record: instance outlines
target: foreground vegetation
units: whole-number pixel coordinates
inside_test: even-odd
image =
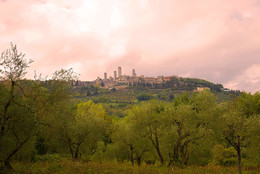
[[[4,173],[93,173],[172,173],[212,173],[235,173],[235,166],[237,166],[237,171],[241,174],[243,170],[254,173],[259,172],[260,160],[260,94],[242,93],[238,96],[234,96],[225,101],[220,101],[216,95],[208,90],[196,93],[192,92],[185,92],[169,100],[161,100],[154,98],[129,104],[124,116],[120,117],[107,115],[106,109],[110,103],[104,104],[90,100],[83,101],[74,98],[74,94],[69,82],[78,77],[71,69],[56,71],[51,79],[45,79],[40,76],[35,75],[35,80],[24,80],[23,78],[31,61],[27,61],[23,54],[19,54],[15,46],[11,45],[11,48],[3,52],[0,63],[1,78],[0,89],[0,171]],[[120,109],[119,105],[114,105],[114,111]]]
[[[189,166],[184,168],[172,167],[164,167],[160,166],[148,165],[144,164],[138,167],[134,166],[129,163],[121,163],[114,161],[93,161],[89,162],[75,161],[63,159],[63,160],[52,162],[49,161],[33,163],[14,163],[14,169],[13,174],[34,174],[39,173],[44,174],[59,173],[64,174],[71,173],[86,174],[119,173],[123,173],[130,174],[134,173],[155,174],[163,174],[167,173],[184,174],[221,174],[219,173],[236,174],[238,170],[234,167],[209,166]],[[245,168],[244,170],[246,174],[255,174],[260,173],[260,169],[254,168]]]

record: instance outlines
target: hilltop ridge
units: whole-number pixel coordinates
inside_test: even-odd
[[[132,75],[123,75],[122,73],[122,69],[119,65],[118,70],[119,71],[114,71],[114,77],[110,76],[108,77],[106,71],[104,74],[104,78],[97,77],[97,79],[93,81],[75,81],[71,82],[71,85],[75,87],[82,86],[89,87],[93,86],[97,86],[104,89],[115,90],[125,90],[129,87],[146,87],[150,89],[164,89],[171,88],[174,90],[189,90],[200,91],[206,89],[214,90],[215,91],[219,92],[223,90],[228,90],[226,91],[230,90],[222,87],[224,86],[220,84],[215,84],[211,82],[204,80],[196,78],[186,78],[180,77],[176,75],[168,76],[146,77],[143,75],[137,75],[135,69],[132,70]]]

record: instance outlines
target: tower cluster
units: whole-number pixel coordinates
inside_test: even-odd
[[[102,80],[106,81],[110,81],[108,80],[113,81],[120,81],[125,80],[129,78],[129,76],[123,75],[122,74],[122,69],[119,65],[118,67],[118,71],[114,71],[114,76],[112,77],[110,76],[109,80],[106,71],[104,74],[104,79]],[[135,77],[136,77],[135,69],[133,69],[132,72],[132,76]]]
[[[111,89],[115,88],[117,90],[123,90],[127,87],[140,85],[144,85],[153,86],[157,84],[161,84],[166,81],[170,81],[171,80],[171,76],[167,77],[160,76],[154,77],[144,77],[144,75],[139,75],[137,76],[135,69],[132,69],[132,71],[131,75],[125,75],[122,73],[122,69],[119,65],[118,67],[118,71],[114,71],[113,77],[112,75],[108,77],[108,76],[107,72],[104,72],[104,78],[97,77],[97,79],[93,81],[87,82],[89,81],[74,81],[73,80],[72,85],[77,86],[89,86],[97,84],[101,85],[99,86],[106,89]]]
[[[138,84],[146,84],[150,85],[159,84],[163,83],[164,79],[164,77],[163,76],[153,77],[144,77],[144,75],[141,75],[137,76],[135,69],[132,69],[132,71],[131,75],[123,75],[122,70],[123,69],[119,66],[118,65],[118,69],[114,71],[113,76],[109,76],[109,78],[108,79],[108,75],[105,71],[104,76],[104,78],[103,79],[98,77],[94,82],[94,83],[103,84],[103,88],[111,89],[114,88],[119,89],[123,89],[127,87],[128,86],[134,86]]]

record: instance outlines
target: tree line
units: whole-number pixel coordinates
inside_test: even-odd
[[[15,44],[1,54],[0,69],[1,78],[0,91],[0,168],[12,169],[12,162],[19,161],[33,162],[37,157],[49,154],[56,154],[69,157],[73,160],[96,160],[100,161],[115,160],[122,162],[128,161],[135,165],[140,165],[144,163],[183,167],[189,165],[205,165],[210,164],[227,166],[232,165],[237,165],[240,174],[243,166],[260,166],[260,93],[241,93],[238,97],[234,96],[231,100],[219,103],[215,94],[207,90],[197,93],[191,93],[185,92],[181,95],[174,98],[172,102],[166,102],[153,99],[140,102],[130,108],[127,116],[119,119],[108,116],[102,104],[91,101],[81,102],[72,97],[72,89],[70,82],[78,77],[71,69],[67,70],[62,69],[54,73],[52,78],[47,80],[36,74],[34,80],[25,80],[24,77],[28,68],[32,61],[26,59],[24,54],[18,52]]]

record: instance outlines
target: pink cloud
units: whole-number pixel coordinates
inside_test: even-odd
[[[215,83],[222,83],[227,86],[250,91],[260,90],[258,83],[253,80],[245,84],[243,79],[248,79],[250,72],[255,79],[260,78],[257,72],[249,70],[253,67],[258,70],[260,62],[260,8],[259,1],[254,0],[242,1],[205,1],[199,0],[191,1],[181,0],[173,1],[169,0],[163,1],[156,0],[152,1],[146,0],[110,0],[78,0],[74,1],[64,0],[7,0],[0,2],[0,46],[1,50],[8,48],[11,41],[17,44],[19,50],[26,53],[27,57],[35,60],[28,75],[31,78],[34,70],[50,75],[54,71],[62,67],[72,67],[81,75],[81,80],[93,80],[98,76],[102,77],[104,72],[112,74],[118,65],[122,66],[124,73],[130,74],[132,68],[135,68],[137,73],[147,76],[168,75],[179,75],[188,74],[192,77],[204,78]]]

